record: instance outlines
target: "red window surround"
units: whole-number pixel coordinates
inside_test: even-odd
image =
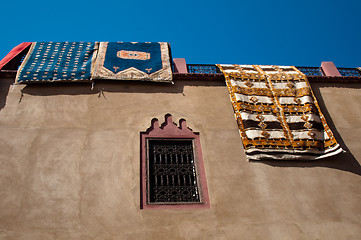
[[[179,122],[179,128],[172,120],[172,116],[168,113],[165,117],[165,121],[160,127],[158,119],[154,118],[151,122],[151,127],[145,132],[141,132],[141,194],[140,205],[141,209],[187,209],[210,208],[210,204],[207,185],[203,159],[199,134],[194,132],[189,128],[187,127],[186,120],[182,119]],[[194,152],[194,156],[197,162],[197,167],[198,179],[200,183],[199,189],[202,195],[202,201],[199,203],[184,204],[180,203],[164,204],[147,204],[147,140],[156,140],[159,139],[192,139],[195,145]]]

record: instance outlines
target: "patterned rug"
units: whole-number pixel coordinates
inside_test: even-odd
[[[172,82],[172,76],[170,52],[168,43],[160,43],[152,42],[154,43],[122,42],[101,42],[99,48],[97,58],[93,70],[92,79],[132,80],[140,80],[162,82]]]
[[[317,101],[312,92],[311,88],[305,75],[296,68],[292,66],[271,66],[249,65],[217,65],[224,74],[242,139],[246,154],[249,160],[264,160],[268,159],[281,160],[315,160],[338,154],[343,151],[336,141],[321,112]]]
[[[34,42],[31,47],[26,57],[20,67],[16,79],[16,83],[41,82],[72,81],[90,81],[90,75],[95,43],[91,42]]]

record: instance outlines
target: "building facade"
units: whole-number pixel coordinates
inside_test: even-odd
[[[337,140],[346,152],[332,157],[316,161],[247,161],[227,89],[222,75],[218,73],[189,73],[184,60],[175,59],[174,84],[146,82],[116,81],[95,81],[94,86],[84,83],[59,83],[14,85],[14,70],[2,70],[0,80],[0,159],[1,163],[0,186],[0,239],[359,239],[361,232],[361,150],[359,138],[361,134],[361,77],[333,76],[308,76],[312,89],[327,120]],[[202,179],[199,190],[203,196],[202,204],[184,204],[180,207],[144,207],[146,186],[142,183],[147,170],[142,155],[149,154],[142,144],[142,134],[154,130],[154,125],[164,129],[168,126],[175,130],[168,137],[174,139],[180,129],[198,136],[196,150],[197,170]],[[185,135],[192,140],[193,135]]]

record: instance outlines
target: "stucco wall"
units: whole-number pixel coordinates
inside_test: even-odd
[[[361,235],[361,150],[359,138],[361,134],[361,85],[313,84],[313,89],[338,140],[347,153],[324,160],[312,162],[248,162],[244,153],[226,88],[222,82],[202,81],[176,81],[174,85],[145,83],[119,82],[96,83],[93,92],[89,84],[60,84],[17,86],[12,90],[12,79],[1,79],[0,114],[0,239],[358,239]],[[140,133],[149,127],[153,117],[163,122],[165,113],[171,113],[175,122],[182,118],[186,119],[189,127],[200,135],[211,205],[211,209],[175,210],[140,210]]]

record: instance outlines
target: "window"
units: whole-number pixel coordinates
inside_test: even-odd
[[[200,197],[198,185],[197,173],[194,159],[193,146],[192,140],[162,139],[164,140],[148,140],[147,145],[148,159],[147,164],[148,162],[147,170],[148,168],[147,181],[148,203],[177,203],[200,202]]]
[[[209,199],[204,170],[199,138],[199,134],[194,132],[186,126],[186,121],[181,119],[178,127],[172,120],[172,116],[168,113],[165,117],[165,121],[160,127],[157,119],[152,119],[152,126],[145,132],[141,133],[141,184],[141,208],[147,209],[154,208],[209,208]]]

